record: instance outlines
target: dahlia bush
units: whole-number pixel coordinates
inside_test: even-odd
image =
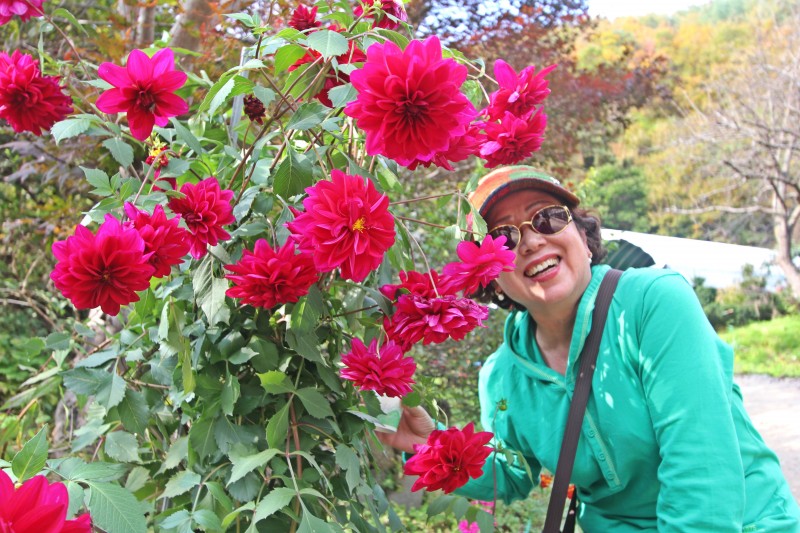
[[[399,215],[398,207],[431,200],[403,196],[402,180],[418,167],[453,168],[452,163],[469,159],[486,167],[521,162],[538,149],[544,136],[548,68],[519,71],[498,60],[492,78],[478,61],[450,53],[437,38],[411,39],[403,4],[395,0],[300,5],[277,28],[246,12],[229,15],[243,46],[242,59],[214,78],[179,66],[182,51],[164,41],[92,64],[77,56],[37,59],[19,50],[0,51],[0,127],[60,144],[84,139],[114,163],[81,166],[95,206],[58,231],[52,249],[56,262],[50,277],[65,306],[80,322],[41,340],[51,365],[21,392],[20,408],[43,391],[61,391],[74,398],[56,454],[48,454],[48,431],[42,430],[10,458],[0,458],[0,531],[87,531],[91,527],[114,533],[157,531],[239,531],[318,532],[403,530],[375,476],[376,426],[386,430],[386,397],[399,398],[404,406],[434,405],[435,395],[414,361],[414,346],[460,339],[484,324],[490,309],[469,297],[513,265],[514,253],[484,233],[487,227],[466,201],[479,173],[437,208],[450,209],[457,262],[423,256],[414,236],[436,225]],[[421,475],[414,487],[451,492],[482,471],[483,460],[494,451],[488,434],[469,425],[435,432],[407,465],[407,472]],[[57,25],[50,3],[0,1],[0,23],[29,24],[37,16]],[[472,505],[449,505],[454,515],[491,531],[491,516]],[[47,32],[42,39],[59,39],[60,32]]]

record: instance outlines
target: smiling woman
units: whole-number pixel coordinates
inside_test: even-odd
[[[578,521],[584,531],[621,533],[646,531],[717,532],[762,531],[796,533],[800,527],[800,511],[790,492],[774,453],[764,444],[743,407],[740,389],[732,380],[733,352],[712,330],[691,287],[680,274],[664,269],[630,269],[623,273],[608,309],[608,319],[602,327],[597,361],[570,479],[579,497]],[[481,477],[469,481],[455,492],[476,499],[502,498],[507,502],[526,497],[538,481],[536,477],[543,468],[556,473],[565,427],[589,333],[594,325],[593,312],[602,280],[611,269],[602,263],[599,220],[579,207],[580,200],[557,181],[527,166],[503,167],[482,178],[470,199],[495,238],[505,237],[516,254],[513,268],[502,272],[485,295],[514,306],[506,322],[503,345],[482,365],[479,387],[483,429],[495,433],[494,447],[519,453],[489,455]],[[384,442],[410,452],[419,450],[436,426],[421,408],[405,409],[398,433],[379,435]]]

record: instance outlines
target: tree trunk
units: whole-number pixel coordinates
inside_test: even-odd
[[[139,12],[137,24],[136,38],[137,46],[143,48],[150,46],[155,39],[155,4],[149,4],[139,8]]]
[[[774,217],[774,233],[776,241],[776,262],[783,272],[794,297],[800,300],[800,269],[793,263],[791,254],[792,244],[791,236],[792,230],[785,215],[777,214]]]
[[[171,36],[171,46],[173,47],[196,51],[199,47],[202,32],[212,27],[214,22],[214,13],[209,0],[186,0],[183,6],[183,11],[177,18],[170,32]],[[182,64],[190,62],[192,56],[184,55],[180,60]]]

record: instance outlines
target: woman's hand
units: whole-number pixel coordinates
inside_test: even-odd
[[[436,429],[435,423],[428,413],[421,407],[416,407],[404,407],[398,427],[396,432],[376,431],[376,435],[380,441],[384,444],[409,453],[414,453],[413,444],[424,444],[427,440],[428,436]]]

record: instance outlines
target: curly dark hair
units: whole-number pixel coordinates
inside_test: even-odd
[[[587,245],[592,254],[592,258],[591,265],[594,266],[602,263],[608,253],[603,244],[601,233],[601,224],[599,216],[595,212],[580,208],[569,208],[574,222],[586,237]],[[498,297],[494,287],[491,285],[488,287],[482,287],[477,291],[471,295],[472,298],[484,303],[493,303],[504,309],[513,309],[522,311],[526,308],[506,296],[501,301]]]

